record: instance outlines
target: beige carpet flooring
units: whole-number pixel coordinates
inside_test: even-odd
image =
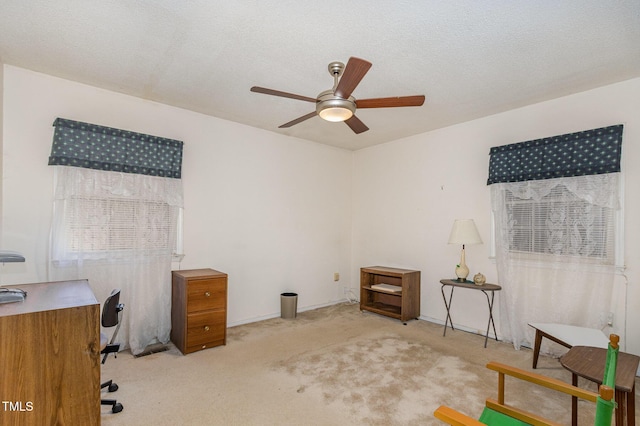
[[[126,350],[102,366],[103,379],[112,378],[121,388],[111,395],[103,391],[103,397],[116,397],[124,406],[124,410],[116,415],[103,406],[102,423],[106,425],[439,425],[432,413],[438,405],[446,404],[472,416],[480,416],[486,397],[496,397],[497,373],[485,369],[487,361],[494,360],[531,370],[532,351],[525,349],[516,352],[510,344],[489,340],[488,347],[484,348],[484,337],[456,330],[443,337],[441,325],[415,320],[404,325],[399,321],[373,314],[360,312],[358,305],[342,304],[297,314],[297,319],[272,319],[227,329],[227,345],[183,356],[171,343],[166,351],[135,358]],[[507,378],[507,402],[553,418],[566,424],[570,424],[570,398],[551,391],[525,385]],[[571,374],[561,367],[557,359],[541,356],[536,372],[571,382]],[[579,408],[581,426],[592,423],[593,409],[592,403],[581,402]],[[581,379],[580,386],[595,390],[595,386]]]

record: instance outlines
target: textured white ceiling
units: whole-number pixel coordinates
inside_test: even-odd
[[[0,62],[25,68],[301,138],[349,149],[358,149],[569,94],[640,76],[640,0],[503,0],[415,1],[353,0],[349,1],[253,0],[0,0]],[[256,85],[312,97],[334,85],[326,66],[336,59],[345,63],[351,55],[373,62],[373,66],[353,93],[357,99],[424,94],[427,100],[422,107],[360,110],[355,113],[371,130],[356,136],[344,123],[329,123],[315,117],[286,130],[277,126],[315,110],[312,103],[252,93],[249,87]]]

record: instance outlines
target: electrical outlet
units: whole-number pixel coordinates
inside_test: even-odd
[[[337,282],[338,281],[340,280],[340,274],[337,272],[335,272],[333,278],[333,280]]]

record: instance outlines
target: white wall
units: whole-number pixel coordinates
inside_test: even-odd
[[[357,273],[359,267],[379,264],[422,270],[421,315],[425,318],[444,323],[446,313],[440,290],[439,279],[455,277],[454,268],[460,257],[460,247],[446,244],[455,218],[474,218],[485,244],[466,247],[466,259],[472,275],[478,272],[485,273],[488,282],[498,283],[495,263],[490,258],[490,191],[486,184],[490,147],[617,124],[624,123],[623,148],[623,175],[626,180],[625,203],[625,246],[626,276],[619,275],[615,281],[621,295],[628,289],[626,316],[623,302],[617,307],[614,328],[618,333],[626,330],[626,350],[640,355],[640,270],[640,242],[639,236],[640,199],[638,192],[640,179],[640,78],[542,103],[358,151],[354,154],[353,223],[353,274]],[[482,293],[457,291],[454,298],[452,313],[454,323],[470,330],[486,330],[487,302]]]
[[[640,226],[635,218],[640,217],[640,199],[637,195],[640,176],[640,78],[616,84],[351,153],[163,105],[5,65],[3,82],[2,217],[0,248],[18,250],[26,255],[27,263],[0,265],[0,284],[47,281],[47,244],[51,214],[52,170],[47,164],[53,133],[52,122],[57,116],[167,137],[184,140],[185,234],[185,260],[175,268],[213,267],[229,273],[229,323],[233,325],[279,314],[279,292],[298,291],[300,310],[331,303],[344,298],[343,285],[357,293],[360,266],[383,265],[421,269],[422,273],[422,317],[443,323],[445,312],[438,280],[453,276],[461,247],[446,245],[454,218],[474,218],[485,244],[467,247],[467,262],[472,272],[482,271],[490,282],[496,282],[495,263],[489,259],[490,223],[489,190],[486,184],[489,147],[620,123],[625,125],[623,147],[623,173],[626,180],[625,205],[625,276],[618,276],[618,286],[627,291],[627,306],[618,308],[615,327],[626,330],[626,350],[640,355],[640,270]],[[454,323],[474,331],[486,328],[486,301],[483,295],[458,293],[453,308]],[[341,272],[341,282],[333,283],[333,272]]]
[[[48,281],[47,253],[52,201],[53,171],[47,164],[52,142],[54,118],[61,117],[176,139],[184,141],[183,178],[185,197],[184,226],[184,245],[186,258],[174,267],[184,269],[209,267],[229,273],[228,321],[230,325],[279,315],[281,291],[297,291],[299,310],[333,303],[344,298],[343,284],[350,281],[351,178],[352,152],[342,150],[257,129],[10,66],[4,66],[4,109],[2,197],[3,236],[0,248],[18,250],[26,256],[26,263],[0,265],[0,284]],[[341,272],[341,282],[333,282],[333,272]]]

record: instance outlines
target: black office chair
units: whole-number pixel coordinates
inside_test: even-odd
[[[106,328],[117,326],[109,342],[106,334],[100,333],[101,354],[103,354],[102,363],[104,364],[109,354],[113,353],[116,358],[121,344],[114,344],[120,325],[120,313],[124,308],[124,304],[119,303],[120,293],[120,289],[114,289],[110,295],[106,300],[103,306],[101,325]],[[101,399],[101,405],[111,405],[113,414],[123,411],[123,406],[114,399]],[[101,389],[108,387],[108,392],[114,392],[118,390],[118,385],[111,380],[101,384]]]

